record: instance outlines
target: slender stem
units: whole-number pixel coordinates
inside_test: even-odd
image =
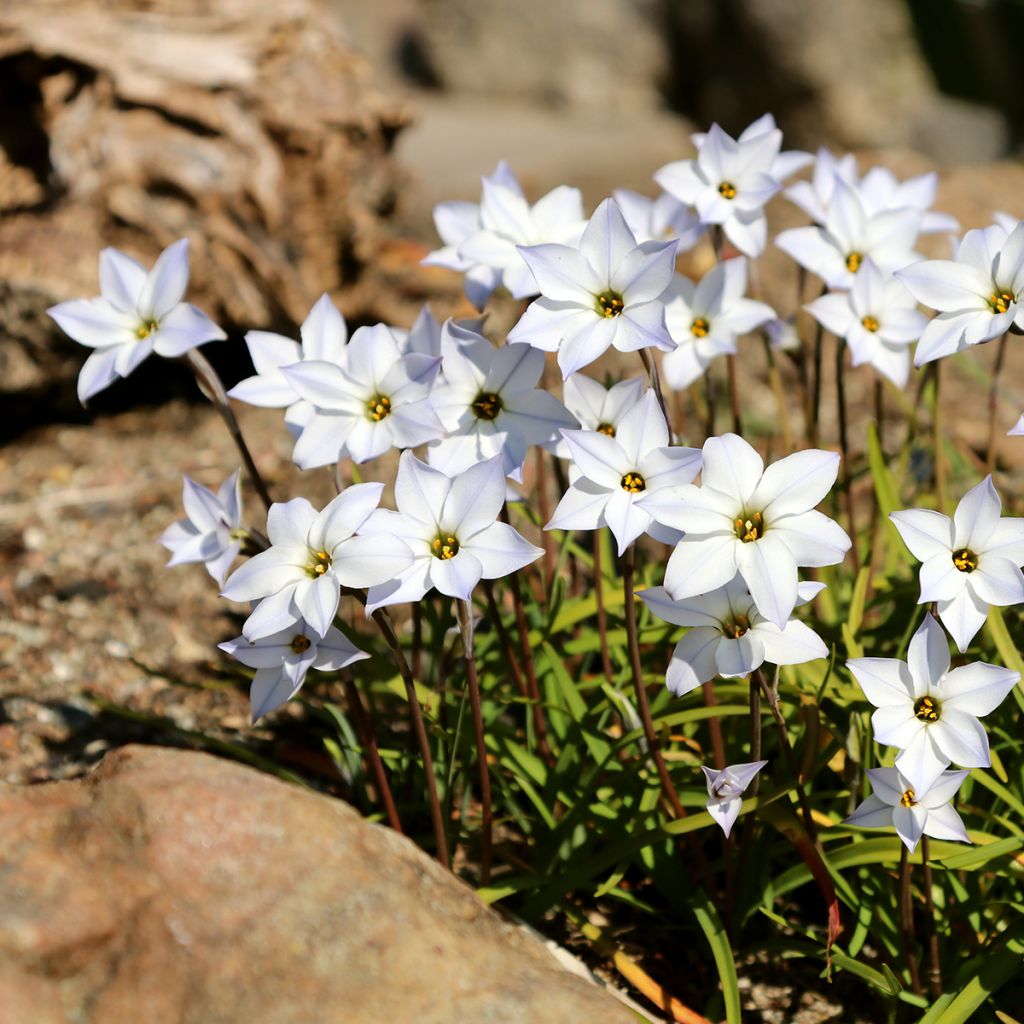
[[[761,717],[761,694],[758,680],[752,676],[749,681],[749,702],[751,721],[751,761],[755,762],[761,760],[762,746]],[[756,795],[759,789],[760,775],[756,775],[750,787],[751,796]]]
[[[860,572],[861,563],[858,547],[855,510],[855,499],[853,487],[853,477],[848,436],[846,391],[845,386],[845,359],[846,341],[837,337],[835,363],[837,404],[838,412],[840,447],[842,460],[843,480],[843,490],[847,513],[849,532],[852,543],[851,550],[855,574]]]
[[[201,390],[212,402],[225,424],[243,460],[250,480],[267,510],[273,503],[265,483],[257,468],[229,402],[227,394],[215,369],[198,349],[190,349],[182,358],[196,377]]]
[[[709,368],[704,374],[703,379],[705,384],[706,404],[705,436],[709,437],[714,436],[716,415],[717,397],[717,387],[714,375]]]
[[[935,1000],[943,994],[943,987],[933,895],[933,879],[928,836],[922,836],[921,842],[924,871],[924,898],[926,910],[926,932],[929,960],[928,981],[932,996]]]
[[[725,767],[726,761],[723,737],[720,718],[716,715],[708,719],[713,758],[716,768],[721,769]],[[705,705],[709,709],[718,706],[718,701],[714,689],[712,680],[707,680],[702,685],[702,692]]]
[[[510,636],[505,626],[499,605],[494,591],[493,580],[481,580],[488,607],[488,611],[495,628],[507,662],[521,697],[527,703],[530,699],[530,692],[517,659]]]
[[[995,472],[997,455],[996,446],[996,433],[999,379],[1004,364],[1008,335],[1004,334],[998,342],[992,375],[988,402],[989,420],[988,439],[986,463],[988,474]]]
[[[533,658],[518,571],[507,576],[512,595],[521,655],[527,682],[536,740],[539,752],[546,758],[550,756],[550,748],[547,741],[546,728],[541,701],[540,690]]]
[[[493,817],[491,790],[479,683],[474,648],[472,608],[470,601],[456,600],[456,609],[461,633],[468,680],[471,709],[474,727],[482,813],[482,824],[480,878],[482,886],[489,883],[492,863]]]
[[[367,768],[374,778],[379,800],[383,805],[390,827],[397,832],[403,832],[393,797],[375,737],[369,711],[364,706],[350,670],[342,669],[340,673],[344,687],[347,706],[352,717],[362,745]]]
[[[542,523],[548,523],[551,513],[548,495],[547,480],[544,459],[544,449],[538,446],[535,450],[535,463],[537,479],[538,507]],[[542,530],[543,564],[546,595],[550,595],[554,580],[554,559],[552,547],[552,538],[549,530]]]
[[[820,438],[820,413],[822,390],[822,375],[824,328],[819,321],[816,326],[813,348],[813,388],[810,412],[810,426],[808,440],[809,445],[814,448],[818,447]],[[821,293],[826,294],[827,288]]]
[[[420,678],[422,666],[423,631],[422,614],[422,602],[418,601],[411,604],[412,626],[412,670],[414,677]]]
[[[397,668],[405,686],[414,731],[419,748],[427,784],[428,796],[435,839],[437,858],[446,868],[450,866],[449,855],[441,806],[438,796],[432,755],[421,706],[416,692],[415,681],[392,625],[390,618],[384,608],[379,608],[371,614],[391,652]]]
[[[727,354],[726,359],[727,373],[733,421],[733,429],[736,434],[743,435],[741,408],[739,395],[735,355]]]
[[[644,367],[647,373],[650,384],[655,393],[660,408],[667,424],[671,427],[671,421],[663,392],[657,367],[654,357],[645,349],[640,349],[639,353]]]
[[[686,812],[680,801],[660,749],[660,743],[651,716],[640,657],[634,589],[635,558],[634,545],[630,544],[622,558],[625,611],[628,650],[637,704],[649,753],[656,766],[664,796],[671,807],[675,818],[684,817]]]
[[[933,363],[935,387],[933,421],[934,469],[937,505],[939,511],[943,511],[946,507],[947,488],[946,483],[946,462],[943,441],[941,382],[941,360],[937,360]]]
[[[779,422],[782,433],[784,446],[787,454],[793,451],[793,442],[792,431],[789,418],[789,402],[786,397],[778,364],[767,333],[762,333],[768,365],[769,378],[776,404]]]
[[[610,657],[607,635],[607,620],[603,594],[602,541],[603,533],[596,529],[593,533],[593,583],[595,599],[600,651],[603,671],[607,681],[611,686],[613,679],[613,670]]]
[[[711,226],[710,238],[716,263],[721,263],[724,255],[724,234],[721,224],[715,224]]]
[[[907,849],[903,845],[901,852],[899,874],[899,923],[904,955],[910,975],[912,991],[919,996],[923,992],[918,967],[915,943],[910,880],[910,863]]]

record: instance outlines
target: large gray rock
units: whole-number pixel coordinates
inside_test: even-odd
[[[626,1024],[637,1017],[604,991],[562,970],[542,944],[485,908],[472,892],[401,836],[364,821],[349,806],[204,754],[130,746],[110,755],[88,778],[30,788],[0,787],[0,1018],[6,1024],[230,1024],[439,1024],[487,1022]]]

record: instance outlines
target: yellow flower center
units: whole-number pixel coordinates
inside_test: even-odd
[[[323,575],[330,568],[332,560],[328,552],[322,550],[311,552],[311,559],[307,564],[305,568],[307,573],[311,578],[316,579]]]
[[[480,393],[473,402],[471,407],[478,418],[490,421],[495,420],[498,415],[502,410],[503,404],[499,395],[495,393]]]
[[[761,512],[755,512],[745,516],[738,517],[734,522],[736,536],[745,543],[756,541],[764,535],[764,527],[763,516]]]
[[[155,320],[151,319],[139,325],[135,332],[138,340],[144,340],[157,330],[158,324]]]
[[[639,472],[631,471],[623,475],[620,482],[622,489],[630,493],[638,493],[646,490],[646,483],[644,478]]]
[[[978,566],[978,556],[969,549],[964,548],[953,552],[952,559],[955,566],[960,572],[970,573],[976,570]]]
[[[694,337],[702,338],[708,335],[710,329],[710,325],[708,320],[702,317],[696,317],[691,324],[691,332]]]
[[[745,635],[751,626],[748,617],[741,614],[737,614],[733,621],[724,627],[723,631],[726,636],[732,638],[737,639]]]
[[[1007,312],[1010,305],[1016,301],[1015,296],[1007,292],[994,293],[990,296],[989,303],[990,307],[994,313],[1001,314]]]
[[[718,189],[720,195],[727,200],[733,200],[737,194],[737,190],[735,185],[728,181],[724,181],[719,184]]]
[[[848,270],[852,273],[856,273],[862,264],[864,254],[854,251],[847,254],[845,263]]]
[[[289,646],[294,653],[300,654],[308,650],[311,646],[311,641],[307,636],[300,634],[294,636]]]
[[[381,395],[376,395],[367,402],[367,414],[368,418],[375,422],[379,422],[388,416],[391,411],[391,402],[389,397]]]
[[[880,326],[879,321],[874,317],[869,315],[862,318],[861,323],[865,330],[874,333],[878,331]]]
[[[606,317],[612,317],[620,315],[624,308],[624,301],[621,294],[611,290],[602,293],[596,297],[597,311]]]
[[[608,422],[602,422],[597,427],[597,432],[599,432],[613,438],[616,436],[616,429],[614,425]]]
[[[444,560],[449,560],[453,558],[458,554],[460,547],[458,540],[452,535],[445,533],[439,533],[431,543],[432,552],[434,557]]]
[[[924,696],[916,700],[913,706],[913,712],[916,718],[927,723],[932,723],[938,721],[940,717],[941,705],[939,701],[930,696]]]
[[[906,808],[913,806],[916,802],[916,794],[913,788],[909,788],[902,793],[900,800],[901,805]]]

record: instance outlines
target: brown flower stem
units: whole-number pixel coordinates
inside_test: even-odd
[[[851,540],[851,552],[855,574],[859,573],[861,564],[858,547],[852,470],[848,437],[848,417],[845,381],[845,357],[846,344],[845,340],[837,338],[835,364],[840,447],[842,460],[843,480],[842,485],[846,507],[849,532]]]
[[[470,601],[456,600],[456,608],[462,640],[464,657],[466,665],[471,709],[473,719],[478,767],[481,807],[482,807],[480,880],[482,885],[489,884],[492,861],[493,825],[492,798],[479,684],[474,648],[472,606]]]
[[[397,810],[377,744],[369,711],[364,706],[360,695],[349,669],[342,669],[340,673],[345,691],[346,703],[363,747],[364,760],[367,769],[374,779],[379,799],[383,806],[390,827],[397,832],[403,833]]]
[[[716,715],[708,719],[713,759],[716,769],[723,769],[726,764],[725,750],[720,718]],[[717,697],[714,691],[713,682],[709,680],[702,683],[702,693],[706,708],[712,708],[718,705]]]
[[[933,999],[939,998],[943,992],[943,988],[933,893],[933,876],[930,858],[929,838],[922,835],[921,841],[924,881],[924,899],[926,911],[926,937],[929,959],[928,982]]]
[[[918,995],[923,994],[918,967],[915,945],[910,878],[910,863],[907,849],[904,845],[901,850],[899,873],[899,922],[902,945],[911,981],[911,990]]]
[[[241,456],[251,482],[267,511],[273,503],[265,483],[257,468],[232,409],[225,389],[215,369],[198,349],[190,349],[182,358],[196,378],[201,391],[209,398],[224,422]]]
[[[768,365],[769,378],[776,404],[779,424],[782,434],[786,455],[793,451],[793,442],[792,431],[789,418],[789,402],[786,397],[778,364],[767,333],[762,333]]]
[[[727,374],[733,423],[733,430],[737,435],[742,435],[743,430],[741,408],[738,385],[736,363],[736,355],[726,354],[726,360]]]
[[[661,385],[660,378],[654,357],[645,349],[640,349],[639,353],[651,386],[655,393],[659,406],[667,424],[671,429],[671,423],[666,402]]]
[[[749,702],[751,721],[751,762],[761,761],[762,745],[761,720],[761,696],[759,682],[752,676],[749,681]],[[760,775],[755,775],[750,787],[751,796],[757,795],[760,782]]]
[[[535,737],[538,749],[543,757],[548,758],[551,752],[546,738],[546,728],[541,701],[540,690],[530,643],[528,625],[526,619],[518,571],[507,577],[512,595],[522,663],[525,672],[532,713]]]
[[[988,410],[989,414],[987,451],[986,462],[987,471],[990,475],[995,471],[997,454],[996,449],[996,434],[998,399],[998,389],[1000,377],[1004,364],[1008,335],[1004,334],[998,342],[994,363],[988,399]]]
[[[613,679],[613,670],[610,657],[607,635],[607,618],[605,610],[603,591],[602,550],[602,532],[596,529],[593,533],[593,564],[594,590],[601,659],[603,671],[607,681],[611,686]]]
[[[415,680],[394,630],[389,616],[382,607],[372,613],[372,617],[391,652],[397,668],[405,686],[414,732],[423,764],[426,781],[436,847],[436,857],[445,868],[450,867],[448,848],[442,811],[437,789],[432,755],[422,710],[416,691]]]
[[[809,420],[808,445],[814,449],[819,446],[820,434],[820,414],[822,391],[822,377],[824,326],[817,322],[813,345],[813,387]],[[822,291],[823,295],[827,293],[827,287]]]
[[[411,603],[412,629],[412,670],[414,677],[421,678],[422,660],[423,630],[422,625],[422,605],[421,601]]]
[[[934,465],[934,471],[937,505],[939,511],[944,511],[946,507],[947,487],[947,470],[943,439],[941,384],[941,360],[936,360],[933,364],[935,385],[933,423]]]
[[[544,449],[538,446],[535,450],[535,465],[537,480],[538,507],[542,523],[547,523],[550,519],[551,513],[548,492],[546,470],[544,462]],[[554,560],[551,533],[547,530],[541,530],[541,537],[543,552],[543,563],[545,588],[545,594],[550,595],[554,582]]]
[[[663,794],[670,806],[675,818],[685,817],[685,813],[661,752],[659,740],[652,719],[644,681],[640,655],[634,589],[635,557],[634,545],[630,544],[622,558],[625,616],[629,657],[637,704],[649,753],[656,766]]]
[[[507,663],[524,704],[528,706],[530,702],[530,692],[517,659],[510,635],[505,627],[494,589],[493,582],[489,580],[481,580],[484,592],[489,614],[494,626]]]
[[[706,408],[705,433],[706,437],[714,436],[717,406],[717,388],[714,375],[709,369],[703,376],[705,386]]]

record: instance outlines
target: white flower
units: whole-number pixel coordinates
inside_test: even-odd
[[[424,464],[408,451],[401,456],[395,486],[396,511],[378,509],[362,528],[363,536],[410,547],[415,561],[396,578],[369,588],[367,613],[383,605],[419,601],[432,587],[450,597],[468,601],[479,580],[501,578],[536,560],[544,552],[528,542],[508,524],[496,521],[505,499],[505,474],[499,457],[475,464],[454,478]]]
[[[508,336],[509,343],[524,342],[544,351],[557,351],[564,378],[603,355],[610,346],[627,353],[651,346],[667,351],[675,347],[666,329],[663,295],[672,280],[677,242],[646,242],[638,245],[614,199],[603,200],[584,230],[578,248],[551,244],[519,249],[535,277],[542,297],[532,303]]]
[[[928,613],[910,641],[907,662],[885,658],[864,658],[849,660],[847,666],[876,710],[871,717],[876,741],[902,750],[894,763],[917,792],[925,793],[952,762],[967,768],[991,766],[986,732],[978,719],[994,710],[1021,678],[1018,673],[999,666],[977,662],[950,670],[949,646],[942,629]]]
[[[966,493],[959,503],[952,519],[936,511],[920,509],[893,511],[890,517],[910,551],[921,563],[919,604],[936,602],[939,617],[963,653],[986,620],[989,605],[1008,606],[1024,602],[1024,519],[1015,517],[1000,518],[1002,503],[991,479],[988,475],[983,481]]]
[[[553,395],[537,387],[544,368],[544,353],[525,345],[508,345],[495,348],[486,338],[449,320],[442,329],[442,358],[444,382],[434,388],[430,398],[447,435],[428,448],[429,463],[451,474],[500,454],[505,473],[518,481],[522,481],[522,467],[531,443],[551,447],[557,442],[559,428],[575,426],[577,421]]]
[[[280,369],[297,394],[312,405],[314,414],[303,428],[293,451],[293,460],[303,469],[333,464],[345,455],[360,463],[379,456],[394,447],[409,448],[441,436],[444,430],[430,401],[431,384],[440,367],[440,359],[418,353],[403,354],[393,332],[384,324],[357,329],[343,353],[343,365],[309,359]]]
[[[830,289],[850,288],[854,274],[868,257],[883,271],[890,273],[920,258],[913,248],[919,231],[921,212],[910,207],[871,213],[867,211],[856,189],[837,178],[823,226],[798,227],[781,232],[774,242],[807,270],[821,277]]]
[[[762,616],[784,629],[798,598],[797,566],[826,566],[840,562],[851,545],[848,536],[836,523],[814,508],[830,490],[838,472],[839,455],[819,449],[796,452],[765,468],[760,455],[741,437],[731,433],[707,439],[703,447],[702,485],[660,489],[639,503],[659,523],[684,532],[666,568],[665,589],[678,601],[723,587],[740,572]]]
[[[865,828],[893,827],[908,850],[913,854],[923,834],[935,839],[969,843],[970,841],[962,820],[950,802],[969,773],[967,770],[942,772],[935,783],[926,790],[919,791],[895,768],[881,768],[868,769],[867,774],[873,789],[872,795],[862,802],[844,823]]]
[[[1022,415],[1014,426],[1007,432],[1007,436],[1024,436],[1024,415]]]
[[[301,687],[310,668],[325,671],[338,670],[370,656],[354,646],[336,627],[330,626],[323,638],[300,617],[296,622],[273,634],[251,641],[242,636],[217,645],[244,665],[257,669],[250,690],[251,713],[253,722],[280,706],[295,695]]]
[[[854,367],[868,363],[899,387],[905,387],[908,381],[911,361],[909,346],[919,339],[928,322],[927,317],[916,308],[916,301],[897,278],[885,275],[871,260],[865,260],[855,275],[850,291],[825,294],[804,307],[828,330],[848,343]]]
[[[855,157],[849,153],[837,159],[827,148],[821,147],[815,156],[812,175],[810,181],[796,181],[784,191],[785,197],[794,203],[807,213],[816,224],[820,225],[824,224],[837,179],[841,179],[849,185],[855,187],[858,182],[858,171]]]
[[[770,347],[774,351],[799,351],[801,347],[801,342],[796,326],[796,319],[794,315],[787,318],[777,318],[770,321],[763,326],[768,338]]]
[[[757,122],[735,141],[715,123],[706,135],[696,136],[697,154],[695,159],[670,163],[655,173],[654,179],[663,189],[697,210],[701,222],[706,225],[720,225],[726,237],[743,254],[755,258],[763,253],[767,239],[767,227],[763,206],[780,189],[780,183],[774,172],[783,135],[776,129],[750,131],[762,122]]]
[[[242,526],[242,506],[240,472],[236,470],[215,493],[185,476],[183,488],[183,501],[186,517],[171,524],[159,538],[161,544],[173,553],[167,566],[203,561],[211,577],[222,586],[229,567],[238,553],[246,531]]]
[[[687,252],[695,246],[706,230],[695,210],[663,190],[655,199],[627,189],[616,189],[612,194],[638,243],[678,239],[677,253]]]
[[[220,595],[233,601],[260,601],[243,626],[243,635],[251,641],[281,631],[302,617],[321,637],[325,635],[336,613],[340,597],[340,587],[365,588],[393,579],[409,567],[413,554],[401,538],[377,535],[355,536],[377,507],[384,484],[368,483],[349,486],[318,513],[304,497],[270,506],[267,524],[271,547],[251,558],[231,575]]]
[[[439,265],[466,272],[465,286],[467,297],[479,310],[494,291],[501,284],[517,299],[538,294],[534,278],[517,252],[517,246],[550,243],[575,244],[585,224],[580,190],[563,186],[554,189],[531,206],[525,198],[519,183],[503,160],[492,175],[482,179],[482,197],[479,205],[468,203],[444,203],[435,208],[434,220],[445,247],[430,254],[423,262],[429,265]]]
[[[563,384],[563,397],[565,406],[578,422],[580,428],[589,431],[598,431],[614,438],[623,416],[639,403],[644,393],[644,382],[639,378],[627,378],[607,388],[597,381],[581,373],[572,374]],[[564,439],[560,438],[553,450],[561,458],[571,458],[570,450]]]
[[[814,158],[812,154],[796,150],[780,152],[783,135],[771,113],[766,113],[751,123],[741,132],[736,141],[741,144],[748,144],[756,140],[770,142],[776,147],[776,154],[771,160],[769,172],[779,183],[812,164]],[[695,147],[699,149],[707,137],[708,133],[690,133],[690,138]]]
[[[728,837],[739,814],[742,803],[742,795],[759,772],[768,763],[765,759],[756,762],[731,765],[719,770],[701,766],[707,781],[708,800],[706,805],[708,811]]]
[[[679,601],[673,599],[663,587],[649,588],[638,594],[655,616],[676,625],[691,627],[674,649],[666,677],[667,688],[676,696],[682,696],[716,676],[739,677],[748,675],[767,661],[776,665],[793,665],[828,657],[828,648],[816,633],[799,620],[791,619],[781,628],[765,619],[757,609],[743,580],[738,576],[723,587],[705,594]],[[821,583],[804,582],[799,585],[798,604],[811,600],[823,587]]]
[[[959,245],[954,260],[923,260],[903,269],[897,275],[919,302],[941,312],[926,328],[916,351],[915,365],[920,365],[1001,336],[1013,326],[1024,327],[1024,305],[1020,301],[1024,288],[1024,222],[1008,234],[1000,225],[968,231]]]
[[[573,481],[544,529],[589,530],[607,526],[616,538],[620,556],[637,537],[651,529],[652,521],[649,513],[637,506],[637,499],[665,487],[687,484],[695,478],[701,467],[701,452],[685,447],[669,447],[669,431],[653,390],[648,390],[639,403],[623,417],[613,437],[604,431],[562,430],[578,475]],[[674,542],[678,535],[673,535],[665,542]]]
[[[183,300],[189,281],[188,240],[180,239],[163,251],[150,272],[131,257],[113,248],[102,249],[99,260],[101,297],[60,303],[46,311],[73,340],[94,350],[83,366],[78,379],[78,396],[83,403],[108,386],[118,377],[126,377],[152,352],[167,358],[175,358],[206,342],[225,339],[225,333],[203,313]]]
[[[919,231],[923,234],[958,231],[959,225],[954,217],[930,210],[936,194],[938,178],[933,172],[901,181],[885,167],[873,167],[860,179],[854,155],[847,154],[838,159],[823,147],[816,155],[812,180],[796,182],[785,191],[786,197],[804,210],[819,225],[824,223],[837,178],[856,190],[867,214],[871,215],[888,210],[910,208],[919,210],[922,216]]]
[[[316,413],[313,406],[302,398],[282,371],[284,367],[308,360],[343,365],[348,335],[346,321],[325,292],[316,302],[300,328],[301,344],[277,333],[252,330],[246,333],[245,340],[257,374],[241,381],[228,391],[229,396],[256,406],[275,408],[286,407],[285,424],[295,438]]]
[[[663,358],[663,371],[666,382],[673,389],[684,388],[702,376],[713,359],[724,354],[735,354],[737,338],[776,318],[775,311],[765,304],[744,297],[747,282],[746,259],[740,257],[715,264],[696,285],[683,275],[676,275],[669,291],[666,303],[666,326],[678,347]]]
[[[401,354],[417,353],[439,359],[441,355],[441,324],[433,315],[428,306],[424,304],[412,326],[409,330],[393,327],[389,328],[398,342]]]

